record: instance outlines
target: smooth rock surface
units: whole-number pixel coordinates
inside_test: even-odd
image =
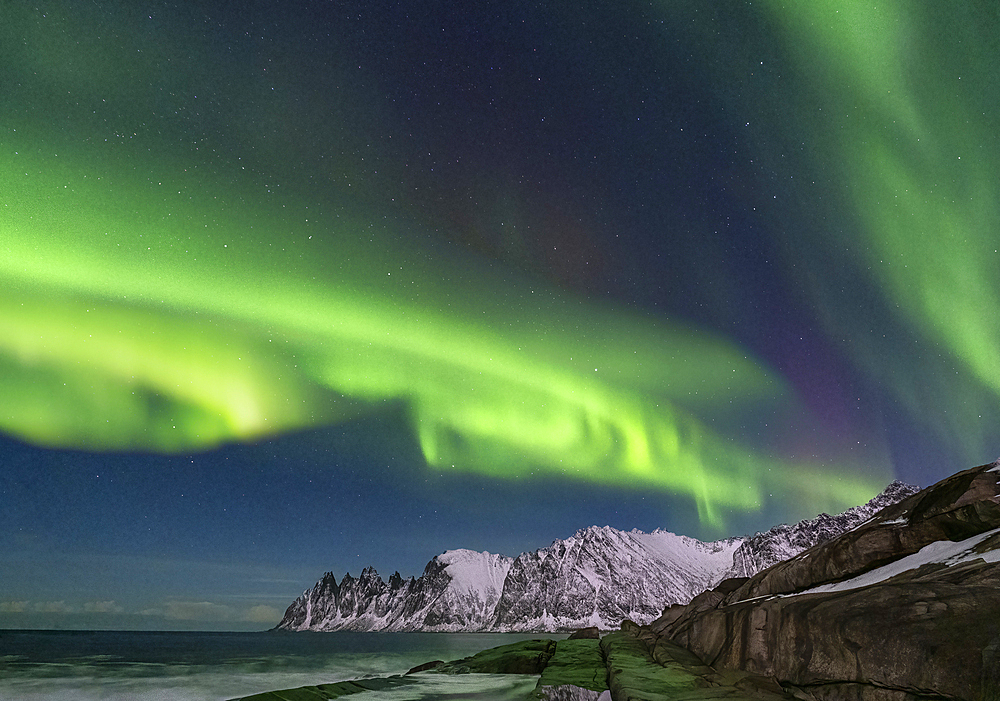
[[[230,701],[324,701],[367,691],[379,691],[395,688],[416,682],[415,680],[402,676],[396,676],[348,681],[267,692],[239,698]]]

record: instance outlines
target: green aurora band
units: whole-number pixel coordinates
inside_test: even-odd
[[[972,462],[996,449],[985,444],[985,435],[999,419],[1000,368],[995,359],[1000,342],[1000,190],[1000,128],[996,109],[1000,96],[996,59],[1000,52],[1000,7],[995,3],[929,4],[892,1],[877,4],[797,0],[765,3],[795,71],[766,98],[783,106],[782,124],[791,110],[815,180],[828,185],[821,197],[786,179],[797,198],[815,208],[812,233],[804,236],[802,224],[809,217],[794,215],[786,228],[792,260],[810,261],[798,238],[822,244],[814,249],[808,275],[818,306],[826,310],[830,335],[843,338],[858,364],[893,389],[911,414]],[[871,280],[873,291],[884,298],[875,317],[856,314],[858,308],[873,308],[845,291],[837,266]]]
[[[783,384],[740,348],[705,332],[605,307],[506,277],[477,260],[444,253],[374,212],[362,197],[336,214],[312,213],[293,197],[259,196],[265,190],[217,164],[171,156],[169,139],[152,137],[152,148],[127,150],[53,131],[32,132],[45,108],[42,100],[37,114],[11,112],[3,138],[0,168],[0,389],[3,395],[0,428],[39,446],[93,450],[192,451],[340,422],[390,403],[403,405],[428,466],[509,478],[550,475],[607,484],[654,488],[693,496],[704,524],[722,526],[724,509],[755,510],[770,497],[794,503],[802,515],[854,505],[872,496],[887,480],[871,463],[826,465],[776,459],[710,427],[715,418],[769,406],[798,411]]]
[[[42,445],[103,450],[187,451],[340,421],[388,401],[403,400],[428,465],[512,478],[547,472],[603,483],[643,485],[693,495],[706,523],[721,524],[720,506],[744,510],[759,508],[767,492],[830,507],[855,502],[879,488],[877,479],[825,477],[819,468],[766,459],[712,432],[695,414],[733,402],[771,404],[781,385],[738,349],[720,339],[491,277],[485,269],[429,261],[429,254],[386,231],[354,235],[351,222],[329,223],[328,236],[289,233],[290,223],[264,205],[239,209],[202,181],[165,169],[139,187],[87,158],[26,156],[18,150],[14,178],[8,165],[0,246],[2,382],[6,399],[0,421],[7,432]]]

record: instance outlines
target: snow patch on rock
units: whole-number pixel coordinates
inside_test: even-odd
[[[509,557],[464,549],[450,550],[436,557],[445,567],[445,571],[451,579],[451,588],[454,592],[466,595],[475,592],[495,591],[498,597],[502,590],[503,584],[513,560]]]
[[[991,549],[984,552],[977,552],[975,548],[988,539],[1000,533],[999,528],[979,534],[958,542],[943,540],[930,543],[917,552],[848,580],[817,586],[792,595],[797,596],[814,593],[840,592],[869,586],[883,582],[893,577],[929,564],[937,564],[950,567],[980,559],[988,563],[1000,562],[1000,549]]]

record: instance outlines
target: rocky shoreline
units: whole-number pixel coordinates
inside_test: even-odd
[[[539,675],[530,699],[632,701],[735,699],[823,701],[995,701],[1000,698],[1000,466],[1000,461],[961,472],[886,508],[853,529],[749,577],[728,579],[685,604],[670,606],[648,626],[625,621],[620,631],[601,636],[595,628],[562,640],[530,640],[489,650],[459,661],[427,663],[404,675],[257,694],[242,701],[314,701],[416,682],[420,675],[474,673]]]
[[[792,700],[773,680],[748,673],[719,672],[705,665],[693,655],[679,646],[659,645],[655,659],[646,644],[633,630],[623,630],[600,638],[553,640],[528,640],[485,651],[466,659],[450,662],[437,661],[418,667],[404,675],[317,685],[252,695],[235,701],[313,701],[335,699],[365,691],[380,691],[418,683],[421,674],[520,674],[538,676],[534,690],[527,698],[551,701],[585,701],[682,699],[692,701],[715,699],[755,699],[759,701]]]

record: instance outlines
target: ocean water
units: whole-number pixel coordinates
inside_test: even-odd
[[[426,661],[460,659],[481,650],[529,638],[566,636],[551,635],[411,633],[304,633],[270,632],[253,633],[62,631],[0,631],[0,701],[217,701],[272,690],[347,680],[400,674]],[[445,699],[520,699],[534,687],[535,678],[512,675],[444,675],[420,674],[418,683],[380,692],[367,692],[349,697],[358,701],[395,701]]]

